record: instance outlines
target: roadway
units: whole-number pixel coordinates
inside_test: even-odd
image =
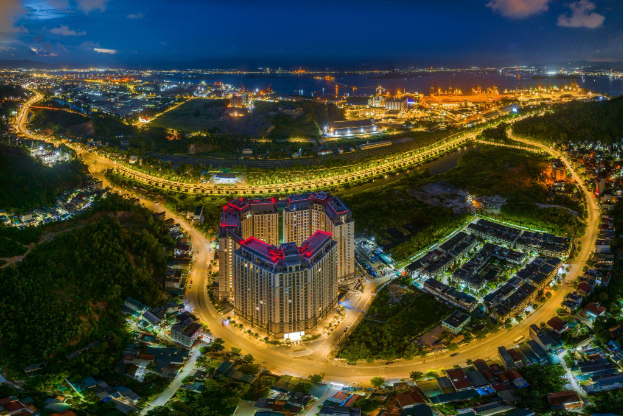
[[[140,413],[143,415],[152,409],[159,406],[164,406],[175,394],[182,385],[183,380],[188,376],[195,367],[196,359],[201,355],[200,348],[205,344],[199,344],[192,348],[191,356],[180,370],[174,379],[161,394],[145,407]]]
[[[467,359],[496,358],[498,346],[512,346],[516,338],[527,334],[529,326],[545,321],[554,315],[568,290],[569,284],[581,274],[583,266],[590,256],[597,236],[600,216],[593,193],[586,188],[582,181],[559,152],[538,143],[517,139],[522,142],[538,147],[554,156],[562,159],[583,191],[588,205],[587,231],[581,240],[581,249],[559,289],[537,311],[509,330],[503,330],[489,336],[486,341],[475,341],[465,346],[456,354],[445,353],[411,360],[397,360],[392,366],[379,363],[365,363],[352,366],[343,361],[328,359],[328,354],[335,340],[356,317],[344,320],[329,339],[321,340],[316,352],[308,356],[295,358],[290,355],[294,348],[268,345],[223,324],[224,318],[215,308],[208,297],[209,269],[208,264],[215,256],[208,239],[191,225],[158,203],[142,200],[143,205],[156,212],[166,211],[167,216],[179,222],[190,238],[195,252],[195,263],[191,273],[193,287],[185,292],[185,297],[195,314],[202,322],[207,323],[212,336],[222,338],[228,346],[235,346],[254,356],[256,361],[272,372],[303,376],[324,373],[326,381],[348,384],[356,379],[365,381],[377,376],[392,380],[408,377],[411,371],[426,371],[431,369],[450,368],[454,365],[464,365]],[[93,176],[104,181],[105,185],[111,186],[104,176],[104,172],[116,163],[90,152],[81,151],[82,159],[88,166]],[[366,291],[354,306],[361,310],[371,299],[372,286],[368,284]],[[18,117],[18,129],[26,135],[30,136],[23,125],[27,106]]]
[[[352,324],[356,317],[355,310],[351,321],[347,319],[333,332],[331,337],[324,340],[315,353],[308,356],[294,358],[289,355],[286,348],[265,345],[237,331],[221,325],[224,318],[218,314],[206,294],[206,278],[199,273],[195,274],[193,287],[187,294],[189,302],[203,321],[208,323],[212,336],[223,338],[228,345],[236,346],[251,354],[268,369],[275,372],[304,376],[311,374],[324,373],[326,380],[346,384],[351,382],[356,378],[366,380],[376,376],[381,376],[387,379],[398,379],[407,377],[411,371],[426,371],[431,369],[450,368],[455,364],[464,365],[467,359],[496,358],[498,346],[512,346],[518,337],[527,335],[530,325],[546,321],[555,314],[568,291],[570,284],[582,273],[582,269],[592,252],[597,235],[600,217],[593,193],[587,189],[559,152],[537,143],[524,141],[524,143],[536,146],[556,157],[562,158],[573,174],[573,179],[577,181],[583,192],[588,205],[587,231],[581,240],[581,250],[570,267],[565,280],[557,291],[535,312],[509,330],[503,330],[489,336],[486,341],[475,341],[465,346],[453,357],[448,353],[410,360],[399,360],[388,366],[378,363],[366,363],[352,366],[341,360],[332,360],[324,353],[329,352],[334,342],[343,332],[345,327]],[[370,284],[362,297],[353,306],[360,309],[370,301],[372,289]],[[194,246],[196,240],[191,236]]]
[[[259,185],[252,185],[245,183],[233,185],[225,185],[210,183],[189,183],[164,179],[128,167],[121,163],[107,164],[120,174],[144,184],[184,192],[218,195],[228,195],[232,194],[247,195],[306,192],[322,188],[331,188],[340,184],[374,177],[423,163],[429,159],[459,146],[476,137],[481,131],[476,131],[471,133],[453,135],[440,142],[419,150],[408,152],[399,156],[382,158],[365,166],[349,172],[322,177],[297,179],[297,173],[287,174],[289,181],[282,183]],[[31,138],[49,141],[46,137],[30,133],[26,127],[27,115],[30,107],[43,98],[38,92],[35,97],[25,103],[18,118],[18,131]],[[86,150],[79,145],[68,145],[77,152],[84,154],[88,153],[97,156],[99,163],[111,162],[108,159]],[[513,120],[519,121],[522,117]]]

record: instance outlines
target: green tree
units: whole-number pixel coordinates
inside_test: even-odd
[[[424,373],[420,371],[412,371],[410,374],[410,379],[412,379],[414,381],[419,381],[423,379],[424,375]]]
[[[363,398],[356,401],[353,406],[354,408],[358,408],[363,412],[373,412],[379,407],[380,403],[377,399],[373,398]]]
[[[323,379],[324,378],[323,375],[317,374],[313,374],[308,377],[308,379],[313,383],[320,383]]]
[[[383,386],[385,383],[385,378],[379,377],[373,377],[370,381],[372,386],[376,388]]]

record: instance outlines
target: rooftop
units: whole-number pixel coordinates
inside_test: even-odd
[[[295,243],[287,243],[281,244],[279,248],[268,244],[254,237],[250,237],[240,242],[241,249],[242,247],[268,262],[276,265],[281,262],[288,264],[299,264],[302,260],[311,258],[321,250],[328,241],[331,241],[331,234],[323,231],[317,231],[302,243],[299,248]]]

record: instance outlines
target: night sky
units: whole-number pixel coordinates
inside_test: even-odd
[[[101,0],[0,0],[0,59],[26,59],[54,63],[99,64],[114,66],[152,66],[163,67],[208,66],[235,67],[280,66],[290,69],[299,65],[321,67],[346,65],[363,69],[391,65],[439,66],[444,65],[487,66],[534,64],[581,60],[622,62],[622,0],[582,0],[574,1],[538,0],[324,1],[281,1]]]

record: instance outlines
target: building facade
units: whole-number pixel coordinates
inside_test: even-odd
[[[331,121],[324,129],[324,134],[330,136],[348,136],[360,134],[369,134],[378,132],[375,120],[372,118],[366,118],[368,119],[339,121]]]
[[[283,243],[294,243],[299,247],[317,231],[327,232],[336,243],[335,270],[338,279],[348,278],[353,275],[355,270],[354,253],[354,223],[351,212],[341,200],[324,192],[289,195],[285,200],[267,199],[238,199],[230,201],[223,209],[219,234],[219,265],[218,296],[220,300],[225,300],[236,303],[234,283],[233,253],[240,247],[240,242],[251,237],[270,245],[278,247]]]
[[[234,287],[234,311],[237,318],[272,335],[296,340],[312,329],[336,307],[338,301],[337,256],[338,244],[328,232],[317,231],[299,245],[293,242],[280,244],[279,248],[252,237],[239,242],[239,247],[234,253],[233,261]]]
[[[387,99],[385,102],[385,108],[390,111],[394,110],[397,111],[402,111],[407,109],[407,99],[404,99],[394,98],[392,99]]]

